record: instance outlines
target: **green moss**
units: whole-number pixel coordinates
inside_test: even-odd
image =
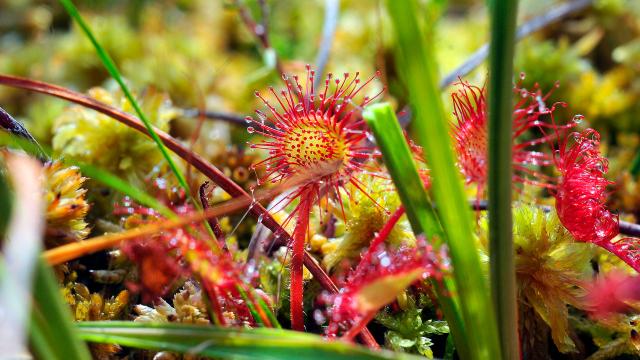
[[[107,116],[79,106],[70,106],[55,120],[53,128],[54,136],[52,140],[54,155],[71,158],[81,162],[88,163],[118,175],[138,187],[144,187],[144,178],[157,166],[163,164],[163,158],[153,141],[139,132]],[[167,131],[170,122],[177,114],[170,101],[165,95],[149,89],[140,98],[141,105],[152,124],[161,130]],[[131,105],[118,91],[110,92],[102,88],[93,88],[87,93],[92,97],[107,104],[128,112],[132,111]]]
[[[518,296],[521,304],[533,308],[535,314],[549,326],[554,343],[561,352],[569,352],[575,349],[575,345],[570,336],[567,305],[581,307],[580,297],[584,295],[583,282],[589,278],[592,272],[590,261],[593,255],[593,250],[590,244],[576,242],[560,222],[554,210],[548,213],[537,207],[520,203],[513,211],[514,229],[513,237],[516,256],[516,272],[518,288]],[[481,221],[480,241],[487,249],[487,221],[485,217]],[[527,325],[527,319],[521,319],[521,324]]]

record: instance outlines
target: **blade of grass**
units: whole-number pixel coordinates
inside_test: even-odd
[[[31,313],[31,319],[29,328],[31,345],[38,356],[43,359],[66,359],[89,360],[91,359],[87,346],[73,330],[69,308],[63,302],[54,276],[42,259],[38,259],[35,264],[34,272],[33,301],[33,307]],[[12,272],[7,271],[4,259],[0,256],[0,279],[12,276]],[[0,327],[9,325],[3,320]]]
[[[169,208],[141,189],[134,186],[117,176],[109,172],[93,166],[86,164],[66,160],[63,162],[79,167],[82,174],[87,176],[99,182],[108,187],[128,196],[139,204],[156,210],[162,215],[168,218],[175,218],[176,214]]]
[[[70,359],[87,360],[91,359],[87,346],[73,330],[70,311],[66,304],[63,301],[53,274],[50,269],[41,258],[37,262],[35,271],[34,294],[34,300],[42,314],[46,314],[46,323],[52,326],[49,336],[49,343],[58,353],[58,358],[63,359]]]
[[[375,104],[365,108],[363,115],[374,135],[378,146],[382,153],[384,161],[393,180],[415,234],[424,234],[438,246],[442,244],[444,237],[444,232],[431,205],[428,194],[425,189],[395,113],[389,104]],[[463,321],[457,301],[453,294],[456,294],[455,285],[450,277],[444,278],[444,284],[433,282],[438,296],[438,300],[449,325],[461,358],[468,358],[471,350],[468,348]]]
[[[30,345],[38,359],[48,359],[55,360],[59,359],[57,352],[50,343],[50,340],[54,338],[49,331],[51,329],[45,329],[47,326],[46,321],[42,316],[41,312],[37,311],[37,307],[32,310],[32,318],[30,328]]]
[[[363,347],[340,341],[329,341],[321,336],[285,330],[265,328],[248,329],[195,326],[183,324],[146,324],[130,322],[113,321],[109,322],[85,322],[77,324],[77,332],[84,340],[101,343],[114,343],[137,348],[172,351],[228,359],[267,359],[280,360],[295,359],[324,360],[328,359],[371,360],[395,359],[416,360],[421,359],[415,356],[400,354],[387,351],[372,351]]]
[[[424,39],[416,15],[420,13],[416,0],[397,1],[387,0],[387,8],[391,16],[398,48],[397,54],[399,70],[408,87],[410,101],[417,119],[413,124],[418,141],[424,148],[427,160],[431,170],[432,188],[442,224],[447,235],[448,245],[465,325],[472,358],[483,359],[501,359],[499,341],[496,323],[488,286],[482,273],[479,256],[474,241],[471,213],[463,189],[461,177],[456,167],[449,130],[450,126],[446,118],[437,83],[435,57],[431,39]],[[429,30],[431,36],[433,31]]]
[[[2,249],[6,268],[11,270],[11,275],[5,274],[0,279],[0,314],[1,318],[0,333],[0,354],[10,357],[19,357],[26,352],[26,334],[28,326],[31,306],[31,292],[34,269],[40,250],[44,228],[43,211],[44,205],[40,194],[42,174],[42,166],[38,161],[21,153],[5,152],[3,157],[7,172],[10,176],[15,201],[13,203],[12,214]]]
[[[5,173],[0,171],[0,234],[4,234],[10,221],[14,199],[9,187],[8,180]],[[2,239],[0,239],[0,247],[2,244]]]
[[[512,83],[517,9],[517,0],[489,0],[491,16],[490,76],[488,86],[488,119],[489,123],[488,146],[488,205],[490,256],[490,281],[497,320],[503,357],[507,359],[520,359],[517,318],[517,300],[513,241],[512,234],[512,115],[513,87]]]
[[[77,23],[94,46],[99,57],[106,69],[119,85],[125,96],[131,104],[138,116],[145,126],[149,134],[166,160],[177,179],[180,184],[188,194],[191,194],[189,187],[183,174],[177,167],[170,155],[167,149],[156,132],[153,126],[145,115],[138,103],[125,83],[116,65],[104,48],[100,44],[89,27],[80,14],[71,0],[59,0],[68,13]],[[193,202],[197,207],[197,202]]]

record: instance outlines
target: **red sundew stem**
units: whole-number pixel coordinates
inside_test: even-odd
[[[309,217],[314,198],[312,190],[309,189],[302,192],[300,198],[300,202],[297,209],[297,222],[292,237],[293,239],[291,247],[291,268],[290,273],[291,277],[290,286],[290,299],[291,321],[292,330],[304,331],[303,296],[303,267],[304,249],[305,241],[309,224]]]
[[[220,303],[215,288],[204,281],[200,281],[204,288],[208,296],[207,296],[211,303],[211,307],[215,315],[214,319],[218,325],[223,327],[227,325],[226,320],[224,317],[221,304]]]
[[[12,87],[45,94],[66,100],[94,110],[104,114],[150,137],[145,125],[136,117],[83,94],[55,85],[44,82],[13,76],[0,74],[0,84]],[[189,163],[214,182],[233,197],[245,199],[250,202],[253,198],[241,187],[231,180],[222,172],[199,155],[191,151],[174,138],[159,129],[155,129],[158,136],[168,148]],[[321,266],[316,262],[310,254],[304,251],[304,264],[323,288],[333,293],[338,293],[338,288]],[[282,234],[286,241],[291,237],[261,204],[255,203],[250,208],[250,213],[256,218],[263,216],[263,224],[273,232]],[[374,347],[378,346],[368,329],[363,329],[361,336],[362,341],[369,347]]]
[[[225,235],[221,227],[217,217],[212,217],[207,219],[208,223],[212,230],[218,242],[220,242],[223,247],[223,250],[228,250],[226,244]],[[210,182],[204,182],[199,189],[199,195],[202,207],[205,211],[210,208],[208,200],[206,194],[206,189]]]
[[[371,311],[360,319],[342,336],[342,340],[352,341],[353,338],[364,329],[365,329],[368,323],[374,318],[378,311]]]
[[[405,207],[401,206],[396,209],[396,210],[390,217],[384,225],[377,235],[370,244],[369,248],[361,260],[359,264],[366,264],[370,262],[370,258],[375,252],[378,246],[385,241],[394,227],[405,212]]]
[[[613,254],[623,261],[637,272],[640,273],[640,263],[630,258],[627,253],[618,246],[610,240],[605,242],[600,242],[594,243],[601,247],[609,252]],[[617,241],[621,242],[625,239]]]
[[[361,260],[358,266],[370,263],[370,260],[379,245],[383,243],[388,237],[390,233],[405,212],[405,208],[401,206],[396,209],[396,210],[390,217],[372,241],[367,252]],[[367,324],[374,318],[378,311],[371,311],[362,318],[343,335],[343,339],[351,341],[357,334],[366,329]]]

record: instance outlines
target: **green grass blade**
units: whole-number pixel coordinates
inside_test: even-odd
[[[64,303],[55,279],[49,267],[45,264],[43,259],[39,258],[35,269],[34,296],[35,305],[42,314],[46,316],[46,321],[44,325],[49,324],[51,330],[40,333],[48,336],[47,341],[51,348],[56,351],[56,357],[60,359],[79,359],[77,360],[91,359],[88,349],[86,345],[73,330],[70,311],[66,304]],[[36,331],[43,331],[42,326]]]
[[[490,260],[490,280],[503,357],[508,359],[520,359],[518,336],[517,311],[517,299],[512,231],[512,139],[513,87],[512,83],[517,9],[517,0],[491,0],[490,4],[491,20],[490,69],[490,80],[488,84],[488,119],[489,123],[488,172],[488,192]]]
[[[382,152],[383,158],[388,170],[391,175],[412,227],[416,234],[426,234],[442,238],[444,234],[420,177],[411,152],[392,108],[388,103],[373,104],[364,109],[363,116],[374,135],[378,146]]]
[[[50,333],[50,329],[46,324],[46,320],[38,310],[35,307],[32,311],[32,317],[30,331],[30,345],[35,356],[39,359],[48,359],[55,360],[59,359],[59,355],[50,342],[54,337]]]
[[[144,191],[128,183],[124,180],[109,172],[91,165],[77,162],[72,159],[63,159],[62,161],[68,166],[76,166],[80,169],[82,174],[131,198],[140,204],[155,209],[165,217],[175,217],[175,213],[155,198]],[[0,133],[0,145],[19,148],[32,155],[37,156],[41,155],[43,150],[45,155],[49,156],[50,152],[49,149],[43,148],[27,140],[8,133]],[[0,206],[5,206],[3,201]]]
[[[424,234],[438,245],[442,243],[445,235],[434,211],[415,164],[410,150],[393,110],[389,104],[374,104],[366,108],[363,115],[374,135],[378,146],[382,153],[384,161],[393,180],[404,207],[413,230],[417,234]],[[447,277],[444,281],[444,286],[437,282],[432,282],[438,296],[438,300],[448,323],[458,351],[462,358],[467,358],[470,353],[467,343],[464,324],[457,300],[452,294],[456,294],[454,281]]]
[[[147,324],[131,322],[111,321],[109,322],[88,322],[78,323],[76,331],[83,340],[101,343],[113,343],[143,349],[162,350],[227,359],[239,359],[281,360],[294,359],[323,360],[330,359],[341,360],[374,360],[395,359],[418,360],[424,358],[385,351],[372,351],[363,347],[340,341],[329,341],[321,336],[310,334],[278,329],[265,328],[247,329],[179,324]]]
[[[84,20],[71,0],[59,0],[71,17],[76,21],[95,48],[98,55],[108,72],[118,83],[124,94],[135,110],[137,115],[144,124],[149,133],[164,157],[181,185],[186,190],[187,194],[191,194],[189,187],[183,174],[177,167],[170,155],[167,149],[153,128],[153,126],[143,112],[141,108],[124,81],[114,62],[104,48],[100,44],[89,27]],[[197,202],[194,202],[197,207]]]
[[[0,234],[5,234],[8,225],[10,220],[12,209],[14,199],[11,193],[8,181],[4,172],[0,172]],[[2,239],[0,239],[0,246],[2,243]]]
[[[124,180],[109,172],[93,166],[86,164],[65,160],[64,162],[70,165],[74,165],[79,167],[82,174],[101,183],[106,186],[128,196],[139,204],[156,210],[165,217],[172,218],[176,216],[172,210],[144,191],[128,183]]]
[[[415,113],[414,130],[419,142],[424,148],[427,160],[431,170],[433,194],[437,203],[441,222],[447,235],[449,249],[466,330],[472,358],[483,359],[501,359],[497,327],[488,286],[481,269],[479,255],[475,248],[471,212],[464,194],[462,180],[456,167],[451,141],[450,126],[445,116],[442,102],[437,84],[435,57],[431,39],[424,39],[416,15],[420,13],[416,0],[397,1],[387,0],[387,8],[391,16],[398,48],[397,56],[398,69],[406,83],[409,91],[409,99]]]
[[[639,173],[640,175],[640,150],[639,150],[634,158],[631,163],[630,172],[637,180]]]

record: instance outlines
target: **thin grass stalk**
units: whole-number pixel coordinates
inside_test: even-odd
[[[374,135],[377,143],[382,153],[384,161],[396,187],[397,191],[404,206],[410,223],[415,234],[423,234],[438,246],[443,244],[444,232],[433,209],[415,164],[399,123],[393,110],[389,104],[375,104],[366,108],[363,115]],[[440,305],[448,323],[459,354],[464,359],[469,358],[471,351],[467,343],[464,324],[456,296],[455,285],[451,278],[447,277],[440,283],[436,281],[432,282]]]
[[[431,170],[432,190],[438,206],[439,217],[445,231],[457,289],[464,321],[472,359],[501,359],[500,347],[495,317],[487,282],[483,275],[479,257],[474,240],[472,215],[465,196],[461,176],[456,166],[450,135],[450,125],[445,116],[441,97],[437,82],[437,69],[433,44],[433,25],[428,23],[427,30],[430,38],[426,40],[415,16],[421,13],[416,0],[397,1],[387,0],[387,8],[391,16],[398,48],[397,55],[399,70],[409,90],[409,99],[416,117],[413,127],[419,143],[424,148],[427,160]]]
[[[512,163],[513,61],[515,42],[517,7],[517,0],[491,0],[490,4],[491,20],[490,79],[488,85],[488,163],[489,167],[488,176],[488,223],[490,258],[490,280],[500,339],[502,353],[505,359],[520,359],[520,354],[518,337],[517,298],[512,230]]]

